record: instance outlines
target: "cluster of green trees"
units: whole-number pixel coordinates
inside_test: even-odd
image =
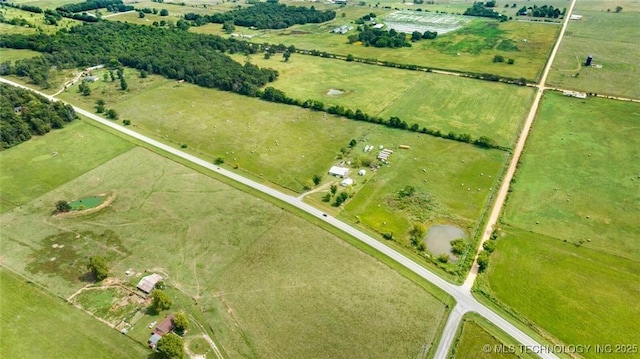
[[[101,256],[93,256],[89,258],[89,263],[87,267],[92,273],[97,281],[101,281],[109,276],[109,271],[106,258]]]
[[[237,9],[227,12],[208,15],[203,15],[192,13],[185,14],[185,20],[189,20],[193,26],[199,26],[208,23],[218,23],[222,24],[229,21],[238,26],[255,27],[259,29],[280,29],[289,27],[296,24],[319,23],[329,21],[335,18],[336,14],[333,10],[318,11],[312,5],[310,8],[291,6],[269,2],[264,3],[260,2],[250,7]]]
[[[78,3],[67,4],[56,8],[56,10],[62,13],[71,13],[84,12],[98,9],[105,8],[109,11],[116,12],[120,12],[129,11],[134,9],[134,7],[129,5],[125,5],[122,0],[86,0],[86,1]]]
[[[377,15],[373,13],[370,13],[363,16],[355,21],[356,24],[365,24],[366,21],[371,21],[377,17]]]
[[[540,18],[559,18],[561,15],[564,16],[566,12],[566,8],[561,10],[550,5],[544,5],[540,7],[534,5],[528,7],[524,6],[515,14],[518,16],[528,16]]]
[[[349,43],[353,43],[360,41],[366,46],[372,46],[381,48],[385,47],[392,48],[411,47],[411,45],[407,40],[406,34],[402,32],[398,32],[393,29],[388,30],[376,29],[368,25],[357,26],[359,33],[356,35],[350,35],[348,38]]]
[[[255,96],[258,88],[277,78],[277,71],[270,69],[263,69],[249,63],[241,65],[222,52],[233,52],[255,53],[260,49],[260,45],[208,35],[190,33],[176,29],[159,28],[116,22],[105,22],[86,24],[74,27],[68,31],[60,31],[53,35],[37,34],[32,35],[14,34],[0,34],[0,47],[28,49],[44,53],[44,57],[21,61],[21,66],[29,69],[18,72],[17,65],[8,68],[9,72],[21,76],[29,75],[33,72],[39,70],[45,73],[53,66],[60,68],[84,67],[102,63],[107,64],[123,65],[170,78],[184,80],[201,86]],[[35,67],[43,61],[47,66]]]
[[[490,1],[486,3],[482,2],[475,2],[471,7],[466,9],[463,15],[493,18],[499,19],[502,21],[506,21],[508,17],[500,13],[493,9],[495,6],[495,1]]]
[[[43,135],[53,129],[58,129],[63,127],[65,123],[68,123],[76,119],[77,117],[72,107],[58,102],[52,102],[45,98],[30,91],[0,83],[0,150],[6,149],[16,145],[29,139],[34,135]]]
[[[35,26],[25,19],[23,18],[15,17],[10,19],[4,18],[4,14],[0,13],[0,23],[6,23],[10,25],[18,26],[23,27],[27,27],[34,28]]]
[[[2,5],[12,7],[26,11],[40,14],[45,12],[45,21],[53,25],[57,25],[57,21],[61,20],[61,17],[65,17],[87,22],[98,22],[100,18],[86,13],[87,11],[105,8],[109,11],[114,12],[122,12],[132,10],[135,8],[130,5],[125,5],[122,0],[88,0],[84,2],[68,4],[56,8],[55,11],[50,9],[44,10],[39,7],[31,5],[22,5],[6,2],[2,2]]]

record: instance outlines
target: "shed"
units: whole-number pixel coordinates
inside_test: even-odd
[[[146,276],[141,279],[137,285],[137,288],[148,294],[152,291],[156,284],[163,279],[163,277],[157,274],[153,273],[153,274]]]
[[[349,172],[349,170],[348,168],[336,166],[332,166],[329,171],[328,173],[331,175],[338,177],[343,178],[347,176]]]
[[[354,180],[350,178],[345,178],[340,184],[341,186],[346,187],[354,184]]]
[[[154,348],[156,347],[158,342],[162,337],[161,335],[155,333],[151,335],[151,336],[148,340],[149,347],[153,349]]]
[[[83,81],[90,82],[95,82],[99,80],[100,79],[96,76],[85,76],[83,79]]]
[[[156,335],[162,336],[169,333],[174,329],[174,325],[173,320],[175,316],[176,315],[172,314],[168,316],[159,324],[156,327],[153,331]]]
[[[372,27],[375,29],[382,29],[384,26],[384,24],[377,24]]]
[[[358,170],[358,175],[362,176],[366,175],[366,170],[362,169],[359,171]]]

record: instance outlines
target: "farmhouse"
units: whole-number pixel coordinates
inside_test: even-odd
[[[156,284],[163,279],[160,275],[153,273],[153,274],[146,276],[141,279],[137,285],[137,288],[144,292],[148,294],[152,291]]]
[[[335,166],[332,166],[329,171],[328,173],[331,175],[342,178],[344,178],[348,175],[349,171],[349,169],[347,168]]]
[[[173,320],[175,316],[174,314],[170,314],[170,315],[166,317],[163,321],[154,328],[153,333],[162,336],[169,333],[174,329],[174,325]]]

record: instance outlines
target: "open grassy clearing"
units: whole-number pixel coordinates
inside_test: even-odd
[[[22,50],[14,49],[0,48],[0,61],[4,62],[5,61],[10,61],[12,62],[18,60],[35,57],[41,56],[41,53],[29,50]]]
[[[639,173],[640,159],[637,155],[637,143],[632,140],[640,135],[640,104],[595,98],[583,100],[563,96],[557,93],[547,93],[544,97],[520,167],[505,210],[504,221],[514,226],[571,242],[580,243],[587,247],[617,256],[640,261],[640,242],[636,240],[640,231],[637,215],[640,209]]]
[[[44,136],[37,136],[15,147],[0,152],[0,213],[4,212],[26,203],[42,195],[84,173],[99,166],[110,159],[132,148],[130,143],[96,128],[86,123],[82,119],[68,125],[62,130],[55,130]],[[54,152],[58,152],[56,156],[52,156]]]
[[[89,357],[94,358],[144,358],[150,353],[145,348],[62,301],[3,268],[0,268],[0,291],[2,295],[0,304],[3,320],[0,342],[3,357],[12,358],[41,358],[44,354],[48,357],[63,358]]]
[[[278,80],[270,84],[294,98],[319,100],[327,105],[340,105],[354,110],[359,109],[366,113],[385,118],[397,116],[411,124],[417,123],[421,127],[436,129],[444,132],[468,133],[474,137],[487,136],[504,146],[510,146],[515,139],[517,129],[526,115],[533,92],[530,88],[480,81],[471,79],[368,65],[359,63],[339,61],[309,56],[295,55],[286,63],[278,56],[269,59],[256,55],[249,58],[251,62],[262,67],[274,68],[280,72]],[[248,60],[245,56],[235,54],[234,59],[240,62]],[[343,91],[341,95],[328,94],[331,89]]]
[[[505,153],[497,150],[485,150],[465,144],[383,128],[379,128],[367,134],[353,151],[351,157],[355,159],[366,157],[363,152],[364,144],[371,144],[377,147],[367,156],[376,157],[379,144],[395,150],[389,159],[391,166],[383,166],[372,177],[368,176],[365,183],[359,176],[353,175],[356,185],[352,191],[357,191],[357,195],[347,203],[340,215],[348,221],[355,221],[379,233],[392,233],[402,243],[408,244],[409,232],[413,223],[419,222],[428,225],[446,223],[454,224],[465,230],[468,235],[473,233],[489,197],[496,187],[496,180],[505,159]],[[399,191],[408,185],[414,187],[418,197],[429,197],[428,202],[411,205],[403,209],[392,202]],[[412,148],[408,150],[398,149],[398,145],[408,145]],[[319,198],[327,192],[327,189],[315,195]]]
[[[0,27],[3,33],[12,33],[35,34],[40,29],[45,33],[53,33],[65,28],[67,29],[75,25],[82,24],[82,22],[80,21],[64,18],[59,21],[58,22],[57,26],[45,24],[44,19],[44,14],[39,14],[4,6],[0,6],[0,10],[5,19],[9,20],[15,18],[19,18],[27,20],[34,27],[29,27],[25,26],[23,27],[2,23]]]
[[[520,350],[520,343],[516,341],[494,325],[478,315],[474,313],[467,313],[462,319],[461,326],[458,331],[458,337],[453,350],[452,358],[459,359],[504,358],[538,358],[533,354],[529,354]],[[489,345],[489,351],[484,345]]]
[[[2,215],[0,221],[7,238],[0,243],[6,266],[25,274],[61,295],[67,296],[83,284],[81,278],[86,271],[85,261],[88,256],[98,254],[107,256],[113,275],[123,278],[126,268],[138,272],[151,269],[168,275],[167,283],[197,301],[197,306],[226,352],[233,356],[326,356],[385,357],[399,353],[415,356],[422,351],[423,345],[430,346],[444,319],[445,306],[420,287],[334,236],[266,202],[229,187],[143,149],[135,149],[76,179],[15,211]],[[80,197],[106,188],[118,189],[118,198],[110,207],[90,216],[64,219],[49,217],[53,199]],[[65,246],[53,248],[52,242]]]
[[[59,97],[88,108],[92,108],[99,97],[107,102],[107,108],[114,107],[123,119],[131,120],[136,130],[180,144],[187,144],[189,148],[211,161],[220,156],[224,157],[225,163],[231,166],[238,165],[240,170],[294,191],[300,191],[311,184],[312,175],[326,173],[337,151],[351,140],[376,125],[353,121],[286,105],[270,103],[252,98],[165,79],[158,76],[150,76],[146,79],[132,80],[138,73],[134,71],[127,71],[125,75],[129,80],[129,90],[124,92],[119,89],[119,82],[109,82],[99,81],[91,85],[92,95],[84,98],[78,94],[75,85]]]
[[[579,246],[550,237],[507,226],[502,228],[505,234],[497,241],[497,251],[493,253],[487,275],[479,276],[478,287],[496,298],[498,302],[514,310],[518,315],[526,317],[541,332],[551,333],[563,343],[588,345],[622,343],[637,344],[637,334],[640,330],[640,324],[635,320],[640,314],[640,308],[628,303],[637,303],[640,299],[637,284],[640,280],[640,262],[610,255],[586,246]],[[606,358],[612,354],[598,353],[593,350],[583,355],[588,358]]]
[[[78,0],[12,0],[11,2],[16,4],[25,5],[37,6],[43,9],[54,9],[60,6],[73,3],[78,3]]]
[[[328,23],[299,25],[283,30],[266,30],[250,39],[255,42],[281,43],[303,49],[324,51],[345,55],[351,54],[358,57],[375,58],[379,60],[464,71],[491,73],[518,78],[522,77],[533,80],[539,75],[559,30],[559,26],[546,24],[511,22],[500,23],[490,20],[474,19],[462,29],[439,37],[432,41],[423,40],[413,44],[411,48],[383,49],[348,43],[347,36],[356,33],[355,29],[344,35],[332,34],[329,30],[349,22],[338,17]],[[492,59],[496,53],[515,60],[515,64],[493,63]],[[212,32],[205,27],[192,27],[190,31]],[[237,27],[236,32],[241,33],[245,30]]]
[[[640,12],[631,12],[624,10],[620,13],[582,10],[580,1],[574,13],[583,16],[582,20],[572,20],[567,29],[567,33],[563,40],[549,77],[549,84],[564,88],[571,88],[593,93],[615,95],[634,98],[640,98],[640,67],[637,60],[640,56],[640,30],[638,26],[640,19]],[[593,55],[592,66],[588,67],[584,66],[587,55]]]

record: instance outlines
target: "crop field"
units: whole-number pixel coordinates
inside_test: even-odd
[[[26,203],[42,195],[117,156],[133,147],[130,143],[106,132],[100,130],[86,123],[81,119],[65,126],[64,130],[55,130],[43,136],[37,136],[15,147],[0,152],[0,162],[2,166],[0,173],[0,214]]]
[[[384,24],[389,28],[409,34],[415,31],[423,33],[426,31],[436,31],[439,36],[459,29],[471,20],[471,17],[467,17],[458,15],[450,15],[429,13],[425,12],[403,11],[395,11],[383,17]]]
[[[384,357],[399,353],[405,356],[416,356],[431,345],[444,320],[445,305],[420,287],[340,239],[269,203],[237,190],[141,148],[136,148],[73,180],[16,210],[0,216],[4,239],[0,244],[4,265],[43,285],[59,295],[68,296],[83,285],[87,256],[98,255],[106,256],[113,276],[123,278],[127,268],[137,272],[153,270],[164,274],[169,285],[197,301],[197,307],[215,333],[216,339],[230,356],[299,357],[317,356]],[[51,217],[52,203],[59,199],[83,197],[106,189],[118,189],[118,198],[109,207],[88,216],[73,218]]]
[[[640,208],[639,173],[640,159],[637,155],[637,143],[628,139],[640,137],[640,104],[596,98],[582,100],[563,96],[557,93],[547,93],[544,98],[514,185],[505,210],[504,221],[517,227],[576,243],[583,243],[587,247],[616,256],[640,261],[640,242],[636,240],[640,227],[636,217]]]
[[[640,56],[640,40],[638,26],[640,19],[640,11],[633,12],[625,10],[619,13],[609,12],[580,10],[580,1],[574,13],[584,16],[581,20],[571,20],[549,76],[549,83],[558,87],[576,89],[588,92],[636,98],[640,98],[640,68],[637,60]],[[592,66],[584,66],[587,55],[593,55]]]
[[[484,73],[492,73],[517,78],[535,79],[541,71],[559,30],[559,25],[522,22],[508,22],[500,23],[490,20],[474,19],[461,29],[432,40],[424,40],[414,43],[412,47],[395,49],[368,47],[356,43],[348,44],[347,35],[356,34],[354,29],[346,35],[329,33],[335,26],[344,25],[345,21],[339,18],[323,24],[296,25],[287,29],[263,31],[257,35],[252,37],[250,41],[261,43],[281,43],[302,49],[323,51],[344,55],[351,54],[355,56],[399,63],[426,66],[437,68]],[[514,64],[495,63],[491,60],[497,54],[514,59]],[[190,31],[211,33],[211,29],[204,27],[192,27]],[[236,32],[240,33],[245,30],[237,26]]]
[[[417,222],[429,225],[447,223],[455,224],[469,233],[473,232],[483,211],[488,198],[497,187],[496,180],[505,159],[505,153],[501,151],[480,149],[470,145],[381,127],[367,134],[353,151],[354,163],[360,157],[364,157],[363,150],[365,144],[373,144],[376,148],[368,156],[375,157],[378,151],[378,144],[395,150],[389,159],[390,165],[381,167],[372,178],[367,179],[366,183],[361,183],[360,178],[355,175],[357,195],[347,202],[344,210],[340,215],[348,221],[359,221],[363,225],[380,233],[392,233],[400,239],[408,240],[410,227]],[[427,198],[424,203],[416,203],[405,206],[393,201],[399,191],[409,185],[415,187],[416,197]],[[399,144],[411,146],[409,150],[398,149]]]
[[[149,353],[147,349],[64,302],[1,267],[0,269],[0,290],[2,297],[0,308],[3,317],[2,334],[0,338],[0,345],[3,357],[12,358],[40,358],[45,352],[47,357],[62,358],[75,358],[79,357],[96,358],[146,358]]]
[[[516,358],[538,358],[534,354],[528,355],[520,351],[516,341],[487,321],[474,313],[464,315],[459,329],[457,341],[451,357],[457,359],[468,359],[497,358],[501,359]],[[515,352],[511,353],[507,351],[511,348],[515,348]],[[504,348],[504,352],[500,352],[495,348]],[[489,345],[490,351],[485,345]]]
[[[286,105],[271,103],[235,94],[169,80],[156,76],[150,76],[146,79],[130,80],[129,90],[124,92],[117,88],[117,83],[98,81],[92,85],[92,95],[88,97],[79,96],[75,85],[59,97],[91,109],[99,98],[105,99],[108,107],[114,107],[123,119],[129,119],[138,131],[170,141],[178,145],[185,144],[192,150],[212,161],[221,156],[230,167],[237,165],[239,169],[267,181],[295,191],[301,191],[310,185],[313,175],[326,173],[337,152],[352,139],[376,125],[349,120]],[[137,72],[131,71],[124,74],[129,80],[137,76]]]
[[[622,257],[606,254],[587,245],[580,245],[509,226],[503,226],[505,235],[497,241],[497,249],[492,255],[487,275],[478,278],[480,287],[491,292],[499,301],[534,323],[541,330],[552,334],[563,343],[593,345],[604,343],[622,343],[637,344],[637,334],[640,330],[640,323],[632,318],[640,317],[640,308],[629,303],[638,303],[640,296],[636,285],[640,280],[640,262]],[[612,354],[598,353],[592,350],[585,358],[608,358]]]
[[[298,99],[311,99],[321,101],[328,105],[340,105],[353,110],[360,109],[365,113],[386,118],[397,116],[411,124],[417,123],[421,128],[437,129],[444,132],[468,133],[474,137],[487,136],[504,146],[512,146],[517,130],[527,112],[534,91],[529,88],[457,77],[340,61],[311,56],[293,55],[287,63],[276,57],[266,59],[258,55],[249,57],[251,62],[262,67],[274,68],[280,72],[279,78],[271,85]],[[233,58],[242,63],[247,60],[246,56],[237,55]],[[341,94],[330,94],[331,89],[340,90]]]

